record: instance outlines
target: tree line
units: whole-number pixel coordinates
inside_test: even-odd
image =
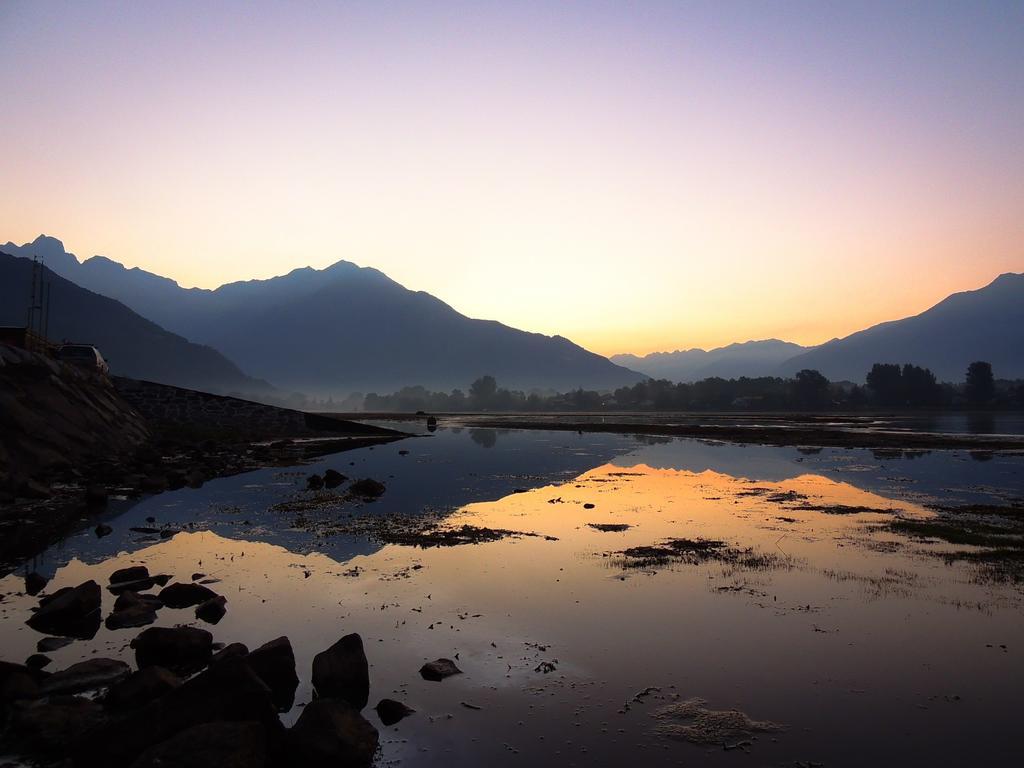
[[[466,391],[432,392],[421,386],[405,387],[391,394],[368,393],[363,400],[363,409],[370,412],[461,411],[569,411],[634,410],[638,411],[803,410],[852,410],[878,408],[1024,408],[1024,380],[997,380],[989,363],[980,360],[969,365],[961,384],[940,383],[929,369],[909,364],[874,364],[862,385],[845,382],[832,382],[816,370],[804,369],[791,378],[769,377],[709,378],[689,384],[650,379],[608,393],[579,389],[563,393],[524,392],[500,387],[493,375],[480,376]]]

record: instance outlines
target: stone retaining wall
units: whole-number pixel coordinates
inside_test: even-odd
[[[328,434],[363,435],[386,435],[389,431],[357,423],[254,402],[233,397],[223,396],[152,382],[116,377],[114,383],[121,397],[148,420],[156,424],[211,431],[228,431],[265,437],[298,437]]]

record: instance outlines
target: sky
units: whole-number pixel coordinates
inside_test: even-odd
[[[383,2],[28,2],[0,1],[0,242],[54,235],[81,258],[99,254],[202,288],[346,260],[377,268],[411,289],[429,291],[464,313],[547,334],[561,334],[601,354],[642,353],[773,337],[811,344],[921,311],[955,291],[980,287],[1004,271],[1024,271],[1024,2],[958,2]]]

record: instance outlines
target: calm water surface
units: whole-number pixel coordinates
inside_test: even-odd
[[[1024,457],[943,452],[906,455],[853,450],[776,448],[609,435],[442,428],[432,435],[331,456],[303,468],[262,470],[144,499],[108,520],[115,533],[100,540],[89,530],[63,541],[0,582],[0,638],[4,660],[24,661],[41,636],[23,624],[36,600],[23,595],[23,574],[32,568],[52,578],[48,591],[92,578],[105,585],[112,570],[137,562],[186,582],[195,570],[221,580],[211,587],[228,598],[228,614],[212,631],[216,640],[256,645],[286,634],[295,648],[301,682],[290,722],[310,698],[311,658],[348,631],[362,634],[371,666],[371,701],[397,697],[418,712],[387,729],[369,708],[364,714],[381,730],[381,765],[786,765],[818,763],[828,766],[1018,764],[1024,753],[1018,734],[1024,663],[1024,585],[941,555],[965,547],[907,538],[886,529],[893,517],[930,518],[932,504],[1005,503],[1024,497]],[[388,491],[373,503],[329,505],[308,513],[320,520],[428,513],[445,522],[539,534],[480,544],[428,549],[379,543],[371,537],[325,533],[273,505],[318,497],[304,490],[306,475],[328,468],[385,481]],[[680,537],[722,541],[718,556],[694,561],[636,561],[622,551]],[[53,652],[51,671],[96,654],[133,660],[128,643],[140,630],[101,630],[96,637]],[[416,674],[423,661],[456,655],[463,674],[436,684]],[[748,734],[715,740],[715,725],[745,717],[762,724]],[[149,519],[184,530],[168,540],[130,532]],[[159,624],[197,624],[191,609],[164,609]],[[832,515],[807,506],[871,507],[871,512]],[[625,531],[602,532],[589,524],[627,524]],[[681,701],[685,708],[701,710],[699,719],[678,717]]]

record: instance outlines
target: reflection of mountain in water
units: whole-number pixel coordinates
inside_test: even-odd
[[[1021,494],[1024,487],[1024,462],[1018,457],[1001,454],[976,455],[962,451],[874,451],[863,449],[824,448],[811,450],[786,447],[714,443],[678,438],[660,444],[643,446],[611,461],[618,466],[627,467],[642,463],[655,468],[687,470],[697,472],[708,470],[754,481],[778,482],[811,473],[848,483],[856,488],[892,498],[919,498],[942,497],[943,503],[1000,502]]]
[[[159,541],[159,536],[130,532],[130,528],[208,529],[223,537],[272,543],[296,552],[318,551],[338,561],[376,552],[381,546],[367,539],[337,536],[319,540],[313,533],[291,528],[296,513],[272,511],[272,505],[305,493],[306,476],[333,468],[354,479],[369,477],[385,482],[388,490],[378,500],[361,506],[345,507],[339,514],[415,513],[424,511],[454,509],[473,502],[495,500],[522,488],[534,488],[574,477],[635,448],[635,439],[622,435],[557,433],[474,429],[466,431],[441,429],[431,436],[323,457],[306,466],[288,469],[269,468],[209,482],[201,488],[172,491],[144,499],[123,512],[114,509],[104,519],[115,532],[100,540],[88,529],[48,549],[32,567],[47,575],[74,557],[94,563],[126,551],[131,552]]]

